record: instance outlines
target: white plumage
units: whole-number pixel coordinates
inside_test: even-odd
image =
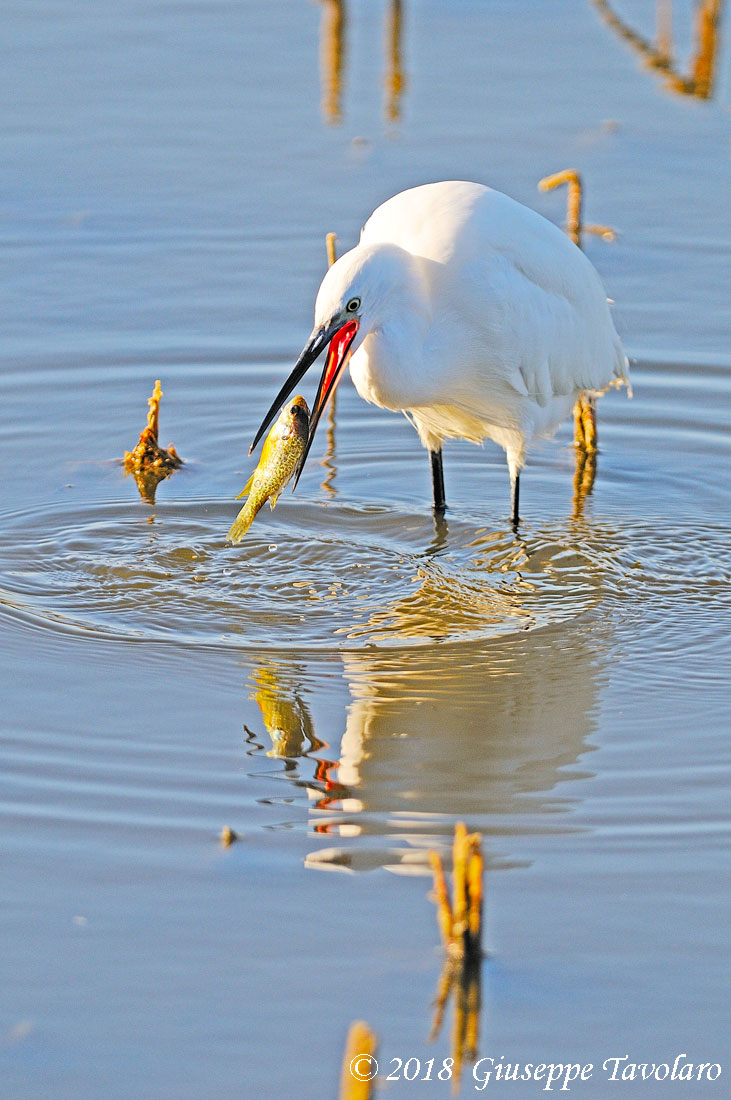
[[[504,448],[514,487],[531,441],[552,434],[568,415],[580,394],[598,394],[614,383],[629,383],[627,360],[613,324],[599,276],[585,255],[552,223],[503,194],[474,182],[439,182],[403,191],[379,206],[366,223],[358,245],[339,259],[324,276],[315,305],[315,330],[293,374],[294,385],[327,342],[332,341],[313,416],[311,433],[351,351],[350,370],[356,389],[365,400],[408,415],[441,471],[441,444],[446,438],[491,439]]]

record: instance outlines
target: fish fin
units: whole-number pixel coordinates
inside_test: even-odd
[[[279,493],[276,493],[270,497],[270,509],[273,510],[276,504],[278,499]]]
[[[279,437],[274,438],[276,434],[273,429],[272,429],[266,439],[262,449],[259,463],[257,468],[267,465],[272,455],[276,448]]]
[[[265,502],[266,498],[257,497],[251,494],[238,514],[227,535],[227,540],[235,544],[241,541],[251,525],[253,521]]]
[[[251,474],[243,490],[237,495],[235,499],[240,499],[250,493],[253,483],[256,470]]]

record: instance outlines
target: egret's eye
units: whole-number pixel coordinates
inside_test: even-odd
[[[354,313],[359,309],[361,302],[360,298],[354,297],[347,303],[346,310],[349,312]]]

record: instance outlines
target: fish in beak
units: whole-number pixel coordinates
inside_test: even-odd
[[[308,439],[295,471],[293,486],[294,491],[309,453],[321,415],[335,389],[347,363],[348,353],[358,331],[359,323],[355,317],[343,323],[341,316],[328,326],[315,330],[298,359],[291,373],[274,400],[255,436],[249,452],[251,454],[282,404],[292,392],[310,367],[329,343],[329,350],[318,388],[310,419]]]

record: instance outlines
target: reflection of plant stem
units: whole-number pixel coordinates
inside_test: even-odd
[[[619,18],[606,0],[592,0],[607,24],[640,55],[649,67],[667,74],[666,87],[679,94],[690,95],[705,99],[709,98],[712,92],[722,0],[698,0],[695,11],[694,42],[694,52],[687,77],[677,71],[672,59],[672,32],[670,4],[658,6],[656,44],[650,43]]]
[[[656,49],[659,54],[667,58],[672,64],[673,42],[672,0],[657,0],[656,15],[656,33],[655,37]]]
[[[404,88],[404,78],[401,61],[402,17],[402,5],[401,0],[391,0],[390,6],[386,19],[386,51],[387,69],[385,79],[386,95],[385,114],[388,122],[399,122],[401,111],[400,106],[401,98]]]
[[[693,86],[693,93],[700,98],[709,98],[712,92],[718,37],[718,30],[721,13],[721,0],[706,0],[697,6],[695,26],[696,49],[692,77],[690,82]]]
[[[326,121],[336,125],[341,119],[341,101],[342,81],[345,53],[345,36],[347,17],[344,0],[321,0],[324,9],[321,27],[321,55],[322,111]]]
[[[435,1040],[440,1033],[449,999],[453,995],[454,1010],[450,1052],[454,1062],[452,1079],[454,1095],[458,1094],[463,1061],[473,1062],[477,1055],[477,1044],[481,1007],[481,972],[479,961],[464,962],[448,956],[444,962],[438,983],[434,1003],[434,1013],[429,1041]]]
[[[483,863],[480,834],[468,834],[463,823],[456,825],[453,848],[452,893],[450,897],[441,857],[436,851],[428,852],[434,880],[433,899],[437,907],[437,919],[446,957],[438,984],[431,1034],[432,1040],[439,1033],[449,996],[454,992],[454,1012],[451,1053],[454,1059],[453,1092],[458,1092],[462,1065],[465,1059],[474,1061],[479,1027],[482,923],[482,887]]]

